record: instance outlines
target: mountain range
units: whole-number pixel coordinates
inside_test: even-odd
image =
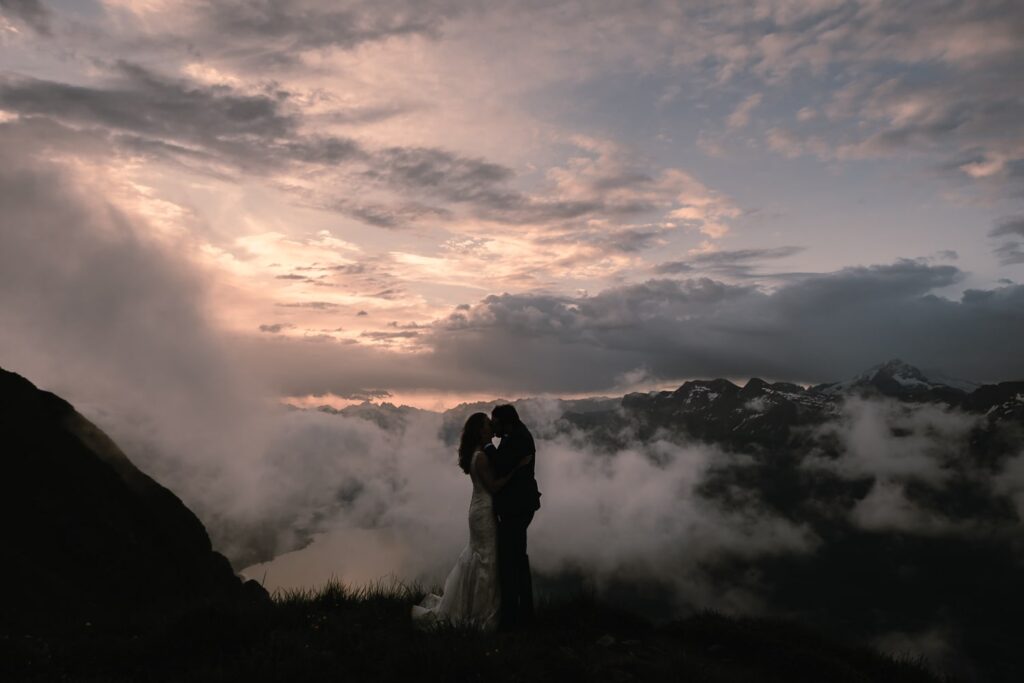
[[[799,428],[821,424],[838,416],[843,404],[850,399],[895,401],[904,404],[931,404],[983,417],[991,428],[1013,424],[1024,426],[1024,380],[978,385],[961,380],[931,380],[919,368],[895,359],[872,367],[847,380],[808,386],[782,381],[770,382],[754,377],[741,386],[725,379],[687,381],[675,390],[578,399],[526,399],[463,403],[443,412],[442,436],[446,443],[455,443],[465,418],[473,412],[489,412],[495,404],[511,402],[529,423],[545,437],[572,428],[586,431],[610,448],[622,445],[623,436],[646,439],[660,430],[733,448],[777,448],[789,444]],[[366,402],[339,409],[324,405],[319,411],[373,421],[386,430],[400,427],[410,415],[428,412],[411,406]],[[553,411],[559,418],[553,422],[548,418]],[[545,417],[530,421],[541,411]]]
[[[752,378],[741,386],[725,379],[687,381],[677,389],[580,400],[524,399],[512,402],[538,439],[538,459],[553,456],[562,443],[607,459],[629,452],[658,457],[650,443],[673,444],[678,457],[686,457],[688,445],[699,444],[718,453],[694,494],[704,504],[736,515],[780,519],[806,531],[814,541],[813,552],[712,558],[701,564],[713,583],[728,591],[740,586],[752,590],[769,613],[791,615],[836,634],[872,642],[886,633],[927,645],[960,674],[975,680],[1013,680],[1024,667],[1018,644],[1024,641],[1024,625],[1015,606],[1024,605],[1024,399],[1024,380],[976,386],[932,379],[908,363],[892,359],[844,381],[810,386]],[[654,581],[644,589],[626,576],[605,582],[605,593],[655,617],[669,618],[672,593]],[[331,412],[398,429],[419,410],[402,406],[363,404]],[[441,414],[439,436],[453,446],[469,413],[490,410],[497,402],[459,405]],[[573,577],[539,577],[538,585],[562,585]],[[566,495],[540,481],[546,496]]]

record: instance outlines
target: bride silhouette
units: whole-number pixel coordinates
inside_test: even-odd
[[[510,480],[515,469],[504,477],[497,477],[490,462],[483,449],[494,438],[491,422],[486,413],[474,413],[467,419],[462,432],[458,452],[460,468],[471,477],[473,488],[469,509],[469,541],[444,582],[443,595],[428,594],[420,604],[412,607],[412,619],[416,626],[427,628],[440,623],[445,623],[491,631],[497,629],[500,610],[500,596],[497,557],[497,526],[492,497],[498,491]],[[529,463],[533,456],[529,455],[517,462],[516,469]]]

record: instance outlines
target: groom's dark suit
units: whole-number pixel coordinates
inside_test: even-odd
[[[498,520],[498,560],[501,591],[501,627],[512,628],[530,623],[534,615],[532,580],[527,552],[527,528],[540,504],[540,495],[535,476],[535,457],[529,464],[515,471],[508,483],[494,496],[494,507]],[[492,445],[488,450],[497,476],[502,477],[508,474],[523,457],[536,452],[533,438],[526,426],[520,422],[509,427],[509,433],[503,436],[497,450]]]

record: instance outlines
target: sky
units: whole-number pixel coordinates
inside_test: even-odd
[[[223,392],[226,373],[253,383],[253,394],[303,404],[385,398],[434,408],[485,396],[609,394],[709,377],[763,377],[809,383],[838,380],[893,357],[979,383],[1024,377],[1024,284],[1024,7],[1018,2],[746,1],[685,2],[385,0],[371,2],[191,0],[0,0],[0,363],[88,401],[117,390]]]

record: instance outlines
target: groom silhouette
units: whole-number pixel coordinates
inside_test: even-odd
[[[535,476],[535,456],[527,466],[519,467],[508,482],[494,497],[494,507],[497,518],[498,569],[501,598],[499,629],[508,630],[531,624],[534,616],[532,581],[527,552],[527,529],[540,505],[540,495]],[[498,477],[507,475],[523,457],[536,453],[533,437],[521,420],[513,405],[498,405],[493,409],[491,418],[494,433],[501,438],[499,446],[490,445],[485,449]]]

